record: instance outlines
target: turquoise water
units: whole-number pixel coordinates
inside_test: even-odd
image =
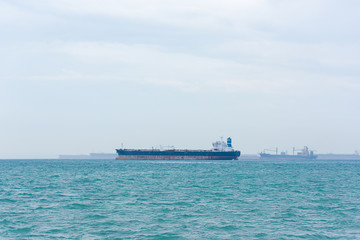
[[[360,161],[262,161],[258,160],[224,161],[184,161],[180,162],[150,161],[137,162],[108,160],[0,160],[0,239],[360,239]]]

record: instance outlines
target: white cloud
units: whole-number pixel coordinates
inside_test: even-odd
[[[153,0],[149,1],[141,0],[125,0],[121,1],[109,0],[80,0],[76,1],[66,0],[60,0],[56,1],[43,1],[42,4],[55,10],[77,14],[89,14],[122,17],[127,17],[143,19],[152,19],[160,21],[172,21],[176,22],[176,19],[181,18],[181,20],[192,19],[201,19],[201,16],[217,16],[222,17],[231,15],[249,15],[249,9],[263,5],[265,1],[254,1],[246,0],[234,1],[230,0],[216,1],[210,1],[202,0],[196,1],[186,0],[182,1],[168,0]]]
[[[360,47],[358,43],[342,45],[331,43],[300,43],[294,42],[262,40],[252,41],[237,40],[233,41],[227,41],[218,45],[216,48],[208,49],[214,55],[226,56],[244,61],[260,64],[277,65],[281,65],[291,67],[295,69],[303,69],[305,65],[309,66],[319,64],[330,67],[356,67],[360,65]]]
[[[27,15],[25,12],[18,8],[14,6],[3,1],[0,1],[0,23],[4,24],[9,23],[10,23],[17,20],[21,20],[25,19]]]
[[[287,38],[274,37],[279,34],[276,29],[288,29],[290,34],[308,28],[309,33],[329,20],[332,24],[336,23],[329,14],[335,11],[336,2],[332,1],[327,5],[327,1],[320,0],[300,2],[292,1],[233,1],[229,0],[223,1],[168,1],[158,0],[146,1],[84,0],[72,1],[68,0],[48,1],[17,3],[18,7],[0,2],[10,14],[3,15],[21,18],[27,14],[33,15],[39,12],[60,17],[72,15],[81,16],[89,15],[94,17],[95,22],[98,16],[128,18],[138,21],[178,26],[188,29],[195,27],[207,30],[216,28],[228,33],[223,36],[216,33],[218,40],[206,42],[196,53],[189,50],[176,53],[172,44],[155,45],[148,43],[145,35],[142,44],[128,44],[115,42],[81,40],[77,41],[60,41],[35,43],[33,47],[24,44],[22,49],[15,45],[12,55],[19,54],[14,60],[31,61],[25,65],[36,66],[26,73],[27,66],[23,70],[23,75],[31,79],[77,80],[95,81],[100,78],[110,81],[135,81],[140,83],[164,85],[193,91],[201,89],[259,92],[286,92],[292,89],[298,89],[317,88],[321,85],[332,88],[338,81],[343,86],[356,86],[360,56],[358,43],[342,44],[331,42],[292,41]],[[42,59],[57,59],[47,66]],[[241,33],[235,38],[229,38],[232,32]],[[47,72],[38,70],[43,63]],[[210,39],[213,31],[208,31]],[[14,64],[13,69],[20,68]],[[349,5],[341,8],[348,9]],[[179,37],[185,39],[187,35]],[[3,59],[6,65],[7,59]]]
[[[187,91],[224,91],[256,93],[300,94],[313,94],[323,91],[332,91],[340,86],[346,89],[359,87],[354,77],[341,75],[337,76],[317,71],[299,69],[297,59],[301,55],[302,47],[298,47],[299,54],[290,51],[287,56],[286,51],[281,52],[281,45],[271,44],[273,52],[263,56],[260,49],[267,50],[259,43],[259,54],[253,56],[256,60],[248,62],[223,58],[199,56],[191,54],[175,53],[166,48],[152,45],[130,45],[118,43],[77,42],[57,43],[43,48],[48,50],[53,47],[54,54],[53,58],[61,58],[62,68],[57,70],[62,74],[46,75],[37,74],[29,79],[72,81],[129,81],[141,84],[147,84],[165,86],[181,89]],[[251,49],[248,53],[245,49],[235,49],[241,54],[255,54]],[[297,46],[291,46],[294,52]],[[305,55],[304,60],[310,57]]]
[[[20,4],[26,6],[31,9],[37,9],[38,12],[51,12],[55,15],[61,14],[83,16],[101,16],[119,18],[126,18],[137,21],[144,21],[156,24],[213,30],[241,33],[245,33],[250,31],[257,32],[257,24],[261,23],[267,25],[285,25],[309,23],[312,19],[326,4],[320,0],[300,4],[290,3],[287,1],[279,1],[276,5],[271,1],[261,0],[257,1],[245,0],[232,1],[234,0],[212,1],[200,0],[196,1],[186,0],[181,1],[171,0],[125,0],[121,1],[111,0],[79,0],[75,1],[67,0],[47,1],[41,0],[34,2]],[[303,13],[306,10],[306,17],[305,19]]]
[[[128,18],[133,20],[151,22],[157,24],[180,26],[191,28],[198,28],[225,31],[229,31],[239,33],[253,31],[265,31],[277,29],[283,31],[289,31],[296,30],[302,32],[311,32],[315,33],[324,30],[331,32],[330,28],[339,30],[344,29],[344,24],[350,23],[358,20],[358,17],[354,17],[359,11],[359,4],[355,2],[350,2],[350,4],[340,4],[336,1],[315,0],[309,1],[288,1],[282,0],[278,1],[262,0],[253,1],[251,0],[227,0],[217,1],[200,0],[196,1],[188,0],[179,1],[173,0],[125,0],[121,1],[113,0],[64,0],[50,1],[40,0],[35,2],[21,3],[29,8],[36,9],[43,12],[52,12],[56,15],[61,14],[84,16],[88,15],[93,16],[99,16]],[[339,16],[335,20],[334,16]]]

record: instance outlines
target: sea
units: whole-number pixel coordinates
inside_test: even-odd
[[[228,161],[141,161],[48,159],[36,160],[0,160],[0,239],[204,239],[360,239],[360,161],[324,160],[250,160]]]

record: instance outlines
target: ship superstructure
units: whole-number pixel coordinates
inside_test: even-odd
[[[189,150],[185,149],[181,150],[177,150],[174,148],[163,150],[165,149],[125,149],[123,148],[119,149],[115,149],[118,155],[116,159],[121,160],[232,160],[237,159],[242,153],[233,149],[232,145],[232,141],[230,137],[229,137],[226,144],[223,140],[214,142],[213,144],[213,148],[209,150]]]

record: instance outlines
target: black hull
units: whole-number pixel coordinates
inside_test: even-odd
[[[233,160],[237,159],[241,155],[240,151],[221,152],[211,151],[205,151],[199,150],[195,151],[187,150],[170,150],[166,151],[154,150],[134,150],[120,149],[116,149],[118,156],[116,159],[121,160]]]

